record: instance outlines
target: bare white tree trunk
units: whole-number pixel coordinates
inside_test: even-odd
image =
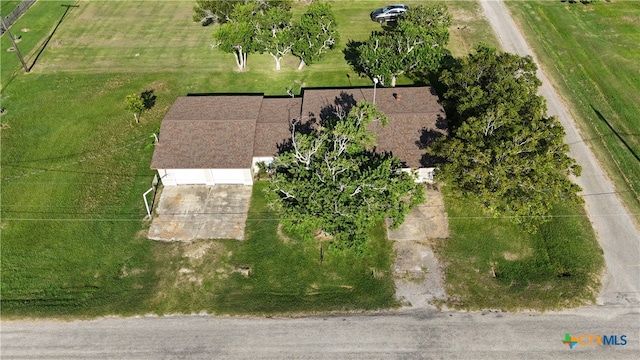
[[[391,81],[391,87],[395,87],[396,85],[396,81],[397,77],[396,76],[392,76]]]
[[[247,55],[243,50],[241,46],[236,46],[235,49],[234,55],[236,59],[236,63],[240,71],[244,71],[246,68]]]
[[[239,69],[242,70],[241,59],[239,56],[238,52],[236,52],[238,51],[234,52],[234,56],[236,61],[236,63]]]
[[[299,71],[303,69],[301,68],[303,68],[305,64],[304,60],[301,59],[298,67],[297,70],[299,70]]]
[[[281,57],[275,56],[277,55],[270,54],[274,59],[276,63],[276,67],[275,69],[276,71],[280,71],[281,69]]]
[[[134,113],[133,116],[134,114],[134,118],[137,124],[138,122],[139,124],[139,117],[138,113]]]

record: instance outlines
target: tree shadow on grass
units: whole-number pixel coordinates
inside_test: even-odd
[[[143,101],[144,106],[146,110],[149,110],[155,106],[157,97],[154,93],[154,89],[149,89],[151,90],[146,90],[140,94]]]
[[[346,45],[345,49],[343,50],[344,58],[346,61],[354,70],[359,76],[364,76],[365,72],[363,67],[359,65],[358,60],[360,56],[360,52],[358,49],[359,46],[363,44],[363,42],[351,40],[349,40]]]

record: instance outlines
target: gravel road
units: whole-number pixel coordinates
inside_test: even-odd
[[[267,319],[223,318],[206,316],[154,317],[65,322],[47,321],[2,323],[0,355],[2,359],[292,359],[563,359],[636,359],[640,357],[639,331],[640,314],[621,309],[612,308],[605,312],[600,308],[587,308],[578,312],[550,314],[524,313],[513,314],[497,312],[473,313],[452,313],[425,310],[382,315],[324,316],[290,319]],[[576,336],[587,334],[626,336],[627,344],[615,346],[578,345],[573,349],[562,343],[566,333]]]

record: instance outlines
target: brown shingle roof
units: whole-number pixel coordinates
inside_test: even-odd
[[[376,150],[382,152],[391,152],[402,160],[407,167],[413,168],[434,166],[432,160],[425,156],[425,148],[434,138],[447,133],[444,109],[438,102],[438,98],[431,87],[399,87],[395,88],[376,88],[376,103],[378,110],[386,114],[389,119],[389,124],[384,128],[378,123],[372,123],[370,129],[378,134]],[[305,90],[302,115],[320,121],[324,118],[328,108],[349,107],[362,100],[373,102],[373,88],[364,89],[339,89]]]
[[[221,96],[192,96],[178,98],[163,120],[160,131],[160,140],[155,149],[151,165],[152,169],[185,168],[249,168],[254,156],[272,156],[278,152],[278,146],[290,138],[289,121],[302,114],[303,120],[321,120],[324,116],[329,115],[339,106],[347,108],[362,100],[373,101],[373,88],[360,89],[306,89],[302,98],[265,98],[255,95]],[[379,134],[377,151],[389,151],[400,158],[407,166],[412,168],[432,166],[425,154],[424,147],[432,139],[446,133],[445,113],[431,87],[400,87],[396,88],[378,88],[376,92],[376,103],[379,109],[389,117],[389,125],[383,129],[378,123],[371,124],[371,130]]]
[[[155,148],[150,168],[156,169],[185,168],[247,168],[251,166],[253,155],[253,140],[255,136],[256,121],[262,101],[262,95],[240,95],[236,96],[191,96],[178,98],[164,118],[161,125],[159,141]]]
[[[291,120],[300,116],[300,111],[302,104],[302,98],[265,98],[262,103],[256,126],[256,133],[253,150],[254,156],[259,157],[273,156],[279,151],[278,146],[286,142],[291,136],[289,125]]]
[[[160,131],[160,140],[156,146],[151,164],[151,169],[180,169],[211,168],[250,168],[253,159],[252,143],[255,133],[255,120],[215,121],[208,121],[175,120],[171,121],[163,121]]]
[[[197,120],[218,121],[241,120],[256,120],[263,98],[262,94],[256,95],[225,95],[193,96],[181,97],[176,100],[166,115],[163,121],[168,120]]]

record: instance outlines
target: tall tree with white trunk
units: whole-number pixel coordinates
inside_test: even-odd
[[[357,248],[366,242],[368,230],[377,222],[386,217],[392,219],[394,226],[400,226],[409,210],[424,200],[422,185],[415,183],[414,176],[401,170],[401,161],[390,154],[381,154],[373,151],[377,137],[366,126],[374,120],[387,124],[387,117],[371,104],[364,102],[352,107],[348,113],[340,109],[314,130],[303,132],[299,131],[303,124],[294,121],[291,128],[291,142],[288,150],[276,156],[274,163],[275,172],[272,177],[272,191],[277,194],[275,203],[280,210],[285,221],[321,230],[334,236],[333,243],[337,248]]]
[[[303,15],[299,23],[295,28],[294,32],[297,39],[293,46],[292,53],[301,59],[297,70],[301,70],[305,64],[309,65],[320,60],[327,52],[337,46],[339,41],[339,36],[336,19],[330,4],[321,2],[312,2]]]
[[[272,8],[264,13],[256,24],[256,41],[261,52],[265,52],[272,56],[276,64],[275,71],[281,71],[281,59],[291,51],[295,41],[295,37],[292,24],[292,15],[290,11],[286,11],[278,8]]]
[[[193,20],[196,22],[201,22],[204,24],[207,19],[221,24],[232,21],[233,17],[233,12],[236,5],[241,4],[250,4],[253,6],[256,13],[260,13],[272,8],[280,8],[284,10],[290,10],[291,4],[291,0],[196,0],[196,4],[194,7],[194,13]]]
[[[449,34],[448,29],[451,24],[451,17],[448,13],[445,5],[435,5],[417,6],[406,11],[403,16],[399,18],[395,26],[388,26],[382,31],[373,32],[369,39],[356,48],[357,57],[354,67],[362,69],[365,75],[373,79],[377,78],[383,86],[395,87],[396,81],[399,76],[405,74],[417,75],[421,77],[438,69],[442,60],[448,52],[446,46],[449,40]]]

